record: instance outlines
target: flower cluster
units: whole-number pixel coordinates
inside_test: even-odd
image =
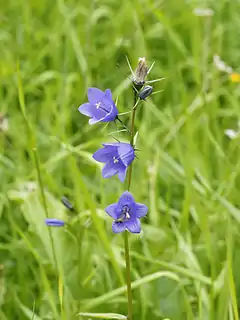
[[[120,181],[124,182],[126,175],[127,169],[135,157],[135,152],[133,146],[128,143],[117,142],[119,143],[107,143],[103,144],[103,148],[96,151],[93,155],[94,159],[99,162],[106,163],[102,170],[102,174],[103,178],[109,178],[117,174],[120,180]],[[118,110],[112,98],[112,94],[110,89],[108,89],[104,92],[99,89],[95,88],[88,88],[88,98],[89,102],[81,105],[78,109],[81,113],[90,117],[89,124],[94,124],[98,122],[111,122],[117,119],[118,115]]]
[[[98,150],[93,154],[93,158],[97,161],[105,164],[102,170],[102,174],[103,178],[109,178],[117,174],[120,181],[124,182],[128,168],[136,156],[133,145],[129,143],[119,142],[114,143],[104,143],[102,148]],[[118,233],[127,230],[133,233],[140,233],[141,229],[139,219],[147,214],[147,208],[145,205],[135,202],[132,193],[125,191],[119,199],[118,203],[110,204],[105,210],[107,214],[111,216],[114,220],[112,227],[113,233]],[[78,110],[83,114],[90,117],[89,124],[94,124],[98,122],[110,122],[118,119],[118,110],[113,100],[111,91],[108,89],[104,92],[96,88],[88,88],[88,98],[89,102],[80,106]],[[143,93],[139,94],[139,98],[143,100],[153,91],[148,87]]]
[[[78,109],[80,113],[89,117],[89,124],[92,125],[101,122],[105,123],[119,121],[131,136],[131,143],[120,142],[110,143],[103,143],[101,148],[93,154],[93,159],[104,164],[102,171],[103,178],[109,178],[115,175],[117,175],[120,181],[124,182],[129,167],[135,158],[135,149],[132,142],[133,140],[133,132],[127,128],[119,117],[118,110],[112,97],[112,93],[110,89],[103,91],[97,88],[89,88],[87,95],[89,101],[81,105]],[[120,197],[117,203],[110,204],[105,210],[107,214],[114,219],[112,226],[113,233],[118,233],[127,230],[133,233],[140,233],[141,229],[140,222],[140,218],[146,215],[148,210],[146,205],[135,202],[134,198],[129,191],[125,191]],[[131,69],[132,73],[132,80],[135,98],[135,102],[137,101],[144,100],[151,95],[153,90],[152,86],[145,85],[145,79],[151,68],[148,69],[145,58],[140,58],[135,73]],[[56,219],[46,219],[45,223],[49,226],[55,226],[59,227],[64,225],[63,221]],[[133,108],[136,108],[135,103]]]

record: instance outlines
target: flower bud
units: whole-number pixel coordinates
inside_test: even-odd
[[[47,226],[54,227],[63,227],[65,223],[65,222],[59,219],[52,218],[49,218],[45,219],[45,222]]]
[[[71,211],[74,211],[74,207],[73,206],[71,202],[70,204],[70,202],[64,195],[61,199],[61,201],[66,208]]]
[[[145,100],[148,96],[150,96],[153,91],[153,87],[149,85],[146,85],[138,94],[138,95],[141,100]]]
[[[138,59],[138,65],[135,72],[134,76],[133,81],[135,85],[140,87],[140,88],[144,85],[146,76],[147,76],[148,72],[148,68],[146,62],[146,58],[144,57]]]

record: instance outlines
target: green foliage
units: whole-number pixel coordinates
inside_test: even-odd
[[[48,319],[59,320],[103,318],[108,319],[125,319],[127,309],[124,281],[123,237],[111,233],[111,220],[104,212],[104,207],[114,202],[125,188],[115,177],[107,181],[102,179],[100,167],[90,156],[102,143],[111,140],[101,125],[89,126],[88,119],[80,114],[76,108],[86,100],[87,87],[94,86],[104,89],[110,88],[118,99],[119,112],[129,112],[133,103],[126,54],[135,68],[139,57],[146,56],[149,63],[156,61],[149,79],[165,77],[164,81],[154,84],[154,90],[164,90],[142,104],[137,113],[136,125],[139,129],[137,137],[138,158],[134,164],[131,190],[136,200],[149,205],[149,215],[142,221],[143,231],[142,236],[130,235],[134,319],[147,320],[163,319],[176,320],[238,320],[238,302],[240,298],[239,255],[239,224],[240,220],[239,199],[240,173],[238,140],[230,140],[223,134],[226,128],[236,128],[240,117],[238,84],[230,83],[227,75],[218,71],[213,63],[213,56],[218,53],[234,70],[239,71],[239,43],[238,39],[240,3],[236,1],[135,0],[131,1],[88,0],[24,1],[10,0],[1,4],[0,52],[0,80],[1,116],[5,114],[9,122],[8,130],[0,133],[0,319]],[[46,215],[34,157],[36,147],[40,165],[38,171],[42,180],[49,217],[67,220],[67,227],[49,230],[43,223]],[[196,7],[211,7],[214,11],[213,17],[198,17],[192,12]],[[68,212],[60,202],[62,194],[66,196],[75,204],[76,212]],[[116,124],[109,124],[108,132],[117,130]],[[127,137],[124,133],[116,133],[115,137]],[[121,118],[127,122],[128,114]]]

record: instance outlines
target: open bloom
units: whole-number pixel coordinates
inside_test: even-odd
[[[118,115],[118,111],[114,102],[112,98],[112,94],[110,89],[108,89],[104,92],[99,89],[95,88],[89,88],[88,91],[88,98],[89,102],[83,104],[78,108],[79,112],[91,118],[89,121],[89,124],[94,124],[98,122],[107,122],[114,121]]]
[[[143,217],[147,214],[148,209],[146,205],[140,203],[136,203],[131,193],[126,191],[120,196],[118,203],[114,203],[105,208],[106,213],[114,219],[114,221],[112,225],[112,229],[114,233],[119,233],[127,230],[133,233],[140,233],[141,229],[140,221],[139,219]]]
[[[103,144],[103,148],[99,149],[93,155],[93,157],[96,161],[106,163],[102,170],[102,174],[103,178],[108,178],[118,174],[119,179],[123,182],[125,180],[127,169],[128,167],[135,158],[135,154],[134,149],[132,145],[128,143],[116,142],[118,143],[109,143]]]
[[[56,227],[60,227],[64,226],[65,222],[61,220],[53,218],[47,218],[49,219],[45,219],[45,222],[47,226]]]

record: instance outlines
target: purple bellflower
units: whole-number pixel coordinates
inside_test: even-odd
[[[103,148],[96,151],[93,155],[93,157],[96,161],[106,163],[102,170],[102,174],[103,178],[108,178],[113,176],[117,174],[120,181],[124,182],[126,176],[127,168],[135,158],[135,154],[134,149],[132,145],[128,143],[116,142],[118,143],[107,143],[103,144]]]
[[[131,193],[127,191],[120,196],[118,203],[114,203],[105,208],[106,213],[114,219],[114,221],[112,225],[112,229],[114,233],[119,233],[127,230],[132,233],[140,233],[141,231],[140,218],[144,217],[147,213],[148,209],[146,205],[140,203],[136,203]]]
[[[65,222],[61,220],[53,218],[49,218],[45,219],[45,222],[47,226],[54,227],[60,227],[64,226]]]
[[[110,89],[108,89],[104,92],[99,89],[95,88],[89,88],[88,91],[88,98],[89,102],[83,104],[78,108],[79,112],[91,118],[89,121],[90,125],[94,124],[98,122],[109,122],[113,121],[117,118],[118,112],[117,108],[112,98],[112,94]]]

